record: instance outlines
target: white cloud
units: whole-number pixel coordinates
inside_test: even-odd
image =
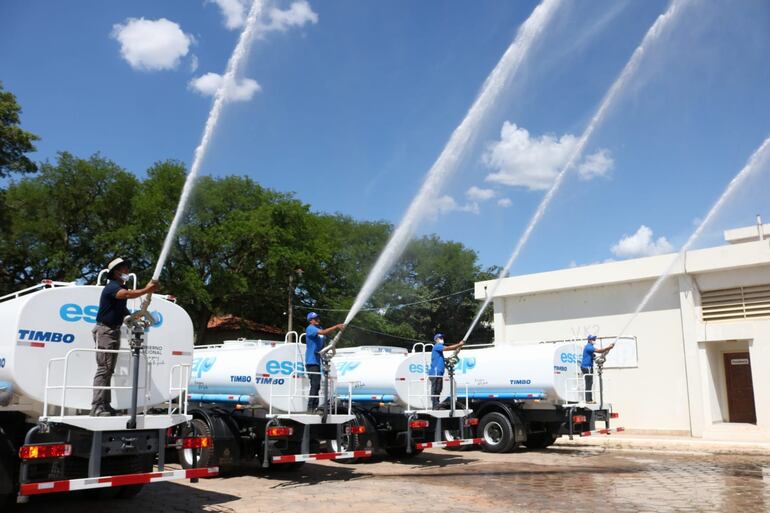
[[[479,204],[475,202],[469,202],[463,205],[459,205],[453,197],[445,195],[438,198],[435,202],[435,208],[436,214],[441,215],[456,211],[463,212],[467,212],[475,214],[480,214]]]
[[[513,204],[512,203],[511,199],[507,198],[502,198],[497,201],[497,205],[503,208],[507,208],[511,206]]]
[[[632,235],[624,234],[620,240],[610,248],[612,253],[619,258],[631,258],[657,255],[672,252],[673,248],[666,238],[661,236],[656,240],[653,239],[653,231],[645,225],[641,225],[637,231]]]
[[[258,35],[274,31],[284,32],[292,27],[301,27],[308,23],[318,23],[318,14],[314,12],[307,0],[299,0],[292,3],[288,9],[283,10],[273,6],[263,14],[257,30]],[[247,17],[250,4],[249,0],[206,0],[209,2],[218,5],[223,15],[226,28],[233,30],[243,27]]]
[[[269,10],[269,22],[262,28],[267,31],[285,31],[292,27],[301,27],[308,23],[318,23],[318,14],[314,12],[309,4],[306,0],[294,1],[287,10],[282,10],[274,7]]]
[[[495,197],[497,193],[492,189],[486,189],[480,188],[476,186],[471,186],[466,192],[466,196],[473,201],[486,201],[491,199]]]
[[[598,152],[588,156],[578,168],[579,177],[583,180],[590,180],[596,177],[600,177],[604,176],[612,169],[614,162],[608,150],[603,149]]]
[[[261,86],[255,80],[248,78],[231,81],[225,86],[225,99],[228,101],[249,101],[253,95],[261,90]],[[214,96],[219,88],[222,86],[223,76],[215,73],[206,73],[205,75],[192,79],[189,83],[189,87],[193,90],[205,96]]]
[[[207,0],[207,3],[215,3],[220,9],[224,18],[225,27],[231,30],[240,28],[244,25],[247,13],[248,1],[246,0]]]
[[[495,171],[487,175],[486,181],[516,187],[525,187],[531,190],[544,190],[549,188],[558,174],[566,163],[578,140],[576,136],[567,133],[559,137],[548,134],[532,137],[526,129],[505,121],[501,129],[500,139],[490,144],[483,156],[484,163]],[[613,161],[608,150],[602,150],[587,157],[578,167],[581,178],[589,180],[595,177],[605,175],[612,167]]]
[[[111,36],[121,44],[121,55],[134,69],[143,70],[160,70],[173,69],[177,67],[181,58],[188,54],[189,48],[194,41],[192,36],[184,33],[178,24],[167,19],[149,20],[142,18],[129,18],[122,24],[114,24]]]
[[[193,74],[198,69],[199,65],[199,61],[197,56],[193,54],[192,54],[190,62],[190,70]]]

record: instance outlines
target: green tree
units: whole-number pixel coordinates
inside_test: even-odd
[[[21,109],[14,94],[3,89],[2,83],[0,83],[0,178],[7,176],[12,173],[28,173],[37,171],[37,165],[24,154],[36,151],[33,141],[40,140],[38,136],[19,127]]]
[[[131,199],[138,186],[138,179],[112,162],[97,155],[84,159],[77,158],[68,153],[59,153],[56,164],[46,163],[41,166],[40,174],[12,183],[4,193],[6,228],[0,243],[0,260],[3,264],[3,288],[30,285],[44,279],[93,281],[97,274],[114,255],[123,253],[128,246],[124,233],[131,217]]]

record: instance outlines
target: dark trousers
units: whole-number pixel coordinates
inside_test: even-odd
[[[436,410],[439,408],[440,396],[443,389],[443,376],[432,376],[428,379],[430,379],[431,387],[430,386],[431,392],[432,409]]]
[[[94,377],[93,384],[95,387],[99,386],[107,387],[111,385],[111,380],[114,372],[117,359],[117,353],[102,353],[100,352],[96,354],[97,369]],[[116,350],[120,348],[120,327],[112,328],[98,323],[92,331],[96,347],[99,349]],[[111,389],[93,389],[92,410],[109,406],[111,401]]]
[[[305,366],[307,372],[313,374],[308,374],[310,385],[309,395],[307,408],[309,412],[311,412],[318,408],[319,403],[319,399],[317,396],[319,395],[321,382],[320,365],[313,364],[309,364]]]
[[[584,375],[585,385],[585,399],[587,403],[593,401],[592,386],[593,388],[593,368],[581,367],[581,370]]]

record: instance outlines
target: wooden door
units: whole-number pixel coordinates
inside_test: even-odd
[[[729,422],[744,423],[756,423],[756,417],[749,352],[740,353],[724,353],[724,361],[729,412]]]

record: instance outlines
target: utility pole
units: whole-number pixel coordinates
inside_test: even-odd
[[[295,287],[294,282],[294,274],[301,278],[303,271],[301,268],[296,268],[289,276],[288,288],[287,313],[288,320],[287,323],[287,332],[293,331],[293,303]]]

